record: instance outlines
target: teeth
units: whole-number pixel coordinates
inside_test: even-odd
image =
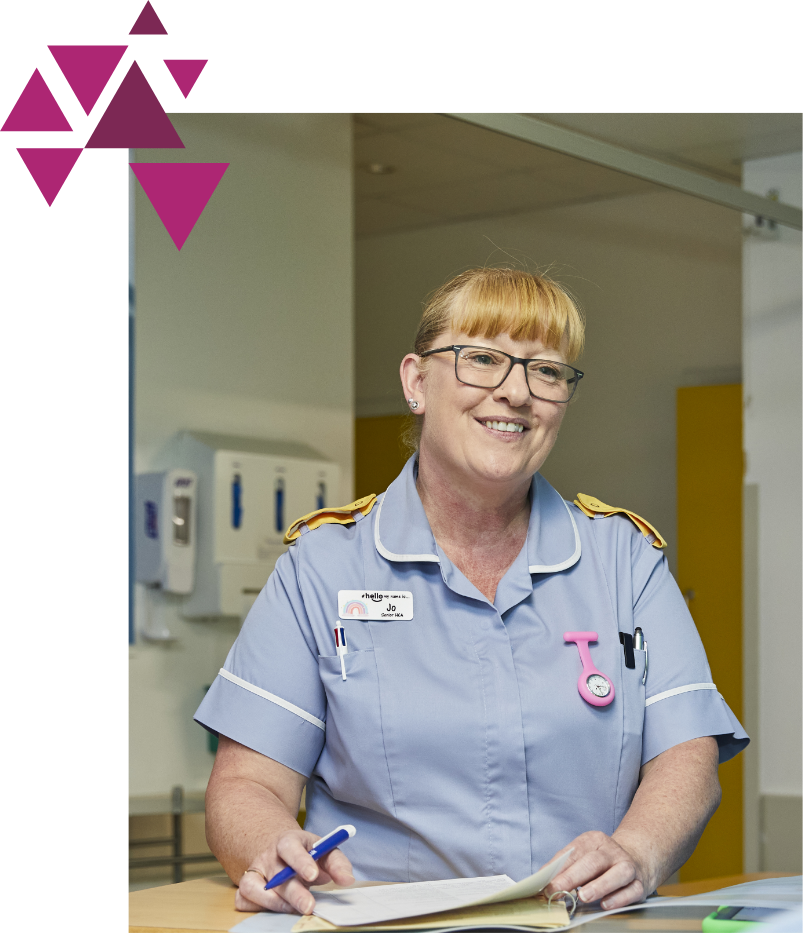
[[[484,423],[486,426],[495,430],[517,433],[522,433],[524,429],[522,425],[510,422],[500,421],[485,421]]]

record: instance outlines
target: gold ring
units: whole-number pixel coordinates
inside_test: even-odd
[[[254,872],[260,875],[265,883],[267,884],[267,880],[263,873],[259,870],[255,868],[250,868],[245,870],[244,874],[250,872]]]

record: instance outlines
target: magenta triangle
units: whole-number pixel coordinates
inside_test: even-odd
[[[79,148],[17,148],[19,153],[30,173],[48,204],[52,205],[54,200],[83,150]]]
[[[71,131],[71,127],[37,68],[20,96],[0,131]]]
[[[185,148],[181,140],[138,65],[134,61],[95,129],[85,148]]]
[[[130,163],[133,171],[177,248],[181,250],[188,237],[228,167],[229,163]]]
[[[208,60],[164,60],[166,65],[183,94],[186,99],[187,97]]]
[[[51,52],[86,113],[89,114],[128,46],[76,46],[48,46]]]
[[[156,35],[154,34],[166,35],[167,32],[151,4],[148,0],[142,10],[139,16],[129,34],[133,35],[139,34]]]

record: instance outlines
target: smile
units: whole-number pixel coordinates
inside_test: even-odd
[[[523,425],[514,422],[504,421],[497,421],[485,420],[480,423],[491,429],[503,432],[516,433],[522,433],[524,429]]]

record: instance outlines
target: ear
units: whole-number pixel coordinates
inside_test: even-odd
[[[400,376],[405,399],[409,401],[412,398],[420,404],[415,414],[423,414],[425,406],[424,385],[424,375],[420,369],[420,357],[415,354],[407,354],[403,359],[400,366]]]

